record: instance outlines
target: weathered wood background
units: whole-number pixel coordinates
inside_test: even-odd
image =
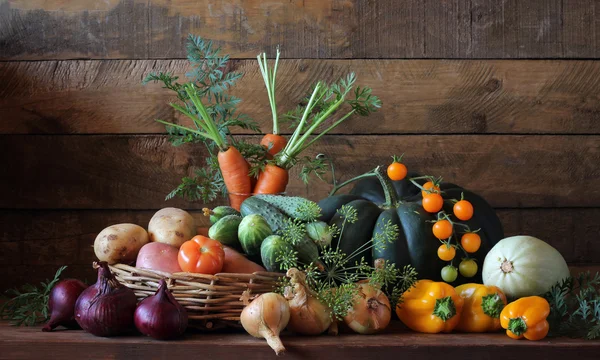
[[[254,55],[264,50],[272,55],[276,46],[282,44],[278,94],[280,110],[297,105],[309,85],[318,79],[331,80],[351,70],[383,100],[384,108],[366,121],[357,118],[324,139],[315,150],[336,158],[339,175],[346,178],[388,161],[390,153],[405,153],[408,167],[440,176],[483,194],[498,210],[508,235],[529,234],[540,237],[559,249],[574,269],[598,266],[600,257],[600,60],[600,1],[596,0],[469,0],[306,0],[274,1],[252,0],[110,0],[104,1],[0,0],[0,259],[0,290],[27,282],[36,282],[51,276],[59,265],[70,265],[68,275],[92,280],[93,241],[99,230],[112,223],[131,222],[145,225],[156,210],[167,205],[188,208],[201,220],[198,210],[202,205],[175,200],[164,202],[164,196],[202,159],[202,148],[191,146],[172,148],[154,118],[173,119],[174,111],[166,105],[172,94],[156,85],[141,86],[141,80],[149,71],[166,70],[183,75],[187,68],[183,44],[188,32],[216,40],[235,59],[232,66],[247,73],[233,92],[244,99],[241,109],[265,125],[271,114]],[[326,195],[329,185],[316,182],[308,189],[294,178],[289,191],[316,199]]]

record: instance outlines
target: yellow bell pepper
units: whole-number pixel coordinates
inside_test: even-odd
[[[500,315],[502,310],[507,303],[505,294],[496,286],[487,286],[480,284],[470,283],[456,287],[457,294],[464,299],[465,303],[456,330],[464,332],[476,332],[474,333],[495,331],[501,329],[500,320]]]
[[[544,298],[537,296],[532,296],[519,299],[507,305],[502,311],[500,316],[501,326],[505,329],[508,336],[515,339],[541,340],[546,336],[549,330],[549,324],[546,319],[550,312],[550,308],[549,304]]]
[[[459,296],[451,285],[443,282],[434,282],[430,280],[420,280],[410,289],[402,295],[402,300],[396,307],[396,312],[400,320],[407,326],[414,331],[428,333],[450,332],[456,327],[460,319],[460,314],[463,308],[464,300]]]

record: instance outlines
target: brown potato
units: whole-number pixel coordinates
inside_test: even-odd
[[[184,242],[189,240],[196,235],[196,226],[194,218],[186,211],[176,208],[163,208],[154,214],[149,223],[148,230],[150,241],[164,243],[179,248]]]
[[[126,223],[124,224],[118,224],[110,226],[102,230],[97,236],[94,243],[94,251],[97,258],[101,261],[106,261],[110,264],[114,264],[118,263],[129,264],[135,261],[139,251],[143,246],[149,242],[148,234],[145,229],[140,226],[133,224]]]

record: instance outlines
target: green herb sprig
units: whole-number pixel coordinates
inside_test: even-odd
[[[231,70],[229,55],[221,55],[221,48],[198,36],[189,35],[187,41],[187,58],[192,68],[186,75],[186,81],[179,83],[179,77],[169,72],[151,72],[143,81],[143,85],[151,82],[162,83],[163,87],[175,92],[181,104],[171,104],[171,106],[189,118],[204,116],[210,117],[216,126],[220,138],[227,139],[228,145],[234,145],[250,163],[252,176],[257,176],[264,165],[266,158],[266,148],[234,138],[230,129],[239,128],[260,133],[259,125],[246,115],[237,112],[237,107],[242,100],[226,93],[242,78],[243,73]],[[194,175],[181,178],[183,182],[166,196],[166,200],[179,196],[190,201],[202,200],[204,202],[211,202],[227,193],[217,161],[217,153],[221,144],[200,134],[205,130],[194,121],[193,128],[157,120],[166,125],[169,140],[175,147],[190,143],[192,144],[203,143],[209,154],[202,168],[194,171]],[[193,85],[194,94],[204,105],[202,115],[190,95],[190,85]]]
[[[62,265],[57,271],[53,279],[41,282],[39,287],[29,284],[23,285],[20,289],[16,288],[8,290],[5,294],[10,298],[0,308],[0,319],[10,321],[11,325],[16,326],[25,325],[30,327],[45,321],[49,318],[48,309],[48,302],[50,292],[56,283],[60,280],[60,276],[67,267]]]
[[[364,281],[385,291],[394,307],[401,299],[401,295],[415,284],[417,276],[415,269],[408,265],[400,269],[387,261],[380,262],[375,266],[367,263],[363,257],[355,261],[357,255],[365,251],[369,251],[373,248],[374,238],[348,255],[341,250],[339,245],[343,239],[343,235],[347,225],[358,221],[358,214],[357,209],[349,205],[345,205],[338,209],[338,213],[343,219],[340,228],[332,227],[331,232],[339,238],[335,246],[327,245],[321,248],[319,260],[323,266],[320,267],[313,263],[307,264],[299,264],[296,251],[278,254],[277,260],[281,263],[281,270],[286,271],[294,266],[306,274],[306,283],[322,302],[332,310],[332,315],[341,320],[351,307],[358,292],[357,282]],[[305,228],[301,222],[289,220],[280,235],[284,240],[293,245],[305,236]],[[382,231],[380,244],[390,243],[397,238],[399,229],[390,223]],[[281,292],[289,288],[289,280],[283,280],[280,287]]]
[[[550,331],[549,336],[565,336],[592,339],[596,339],[600,338],[600,273],[593,274],[588,271],[580,274],[576,277],[571,277],[554,285],[544,296],[549,303],[551,310],[548,319],[550,326]]]

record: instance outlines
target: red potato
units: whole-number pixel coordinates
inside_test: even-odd
[[[250,274],[254,272],[262,271],[263,272],[267,270],[258,264],[247,259],[244,255],[229,247],[223,246],[225,254],[224,263],[221,272],[228,273],[245,273]]]
[[[178,248],[162,243],[152,242],[143,246],[140,250],[137,258],[136,265],[137,268],[143,268],[171,273],[180,272],[182,271],[178,262]]]

